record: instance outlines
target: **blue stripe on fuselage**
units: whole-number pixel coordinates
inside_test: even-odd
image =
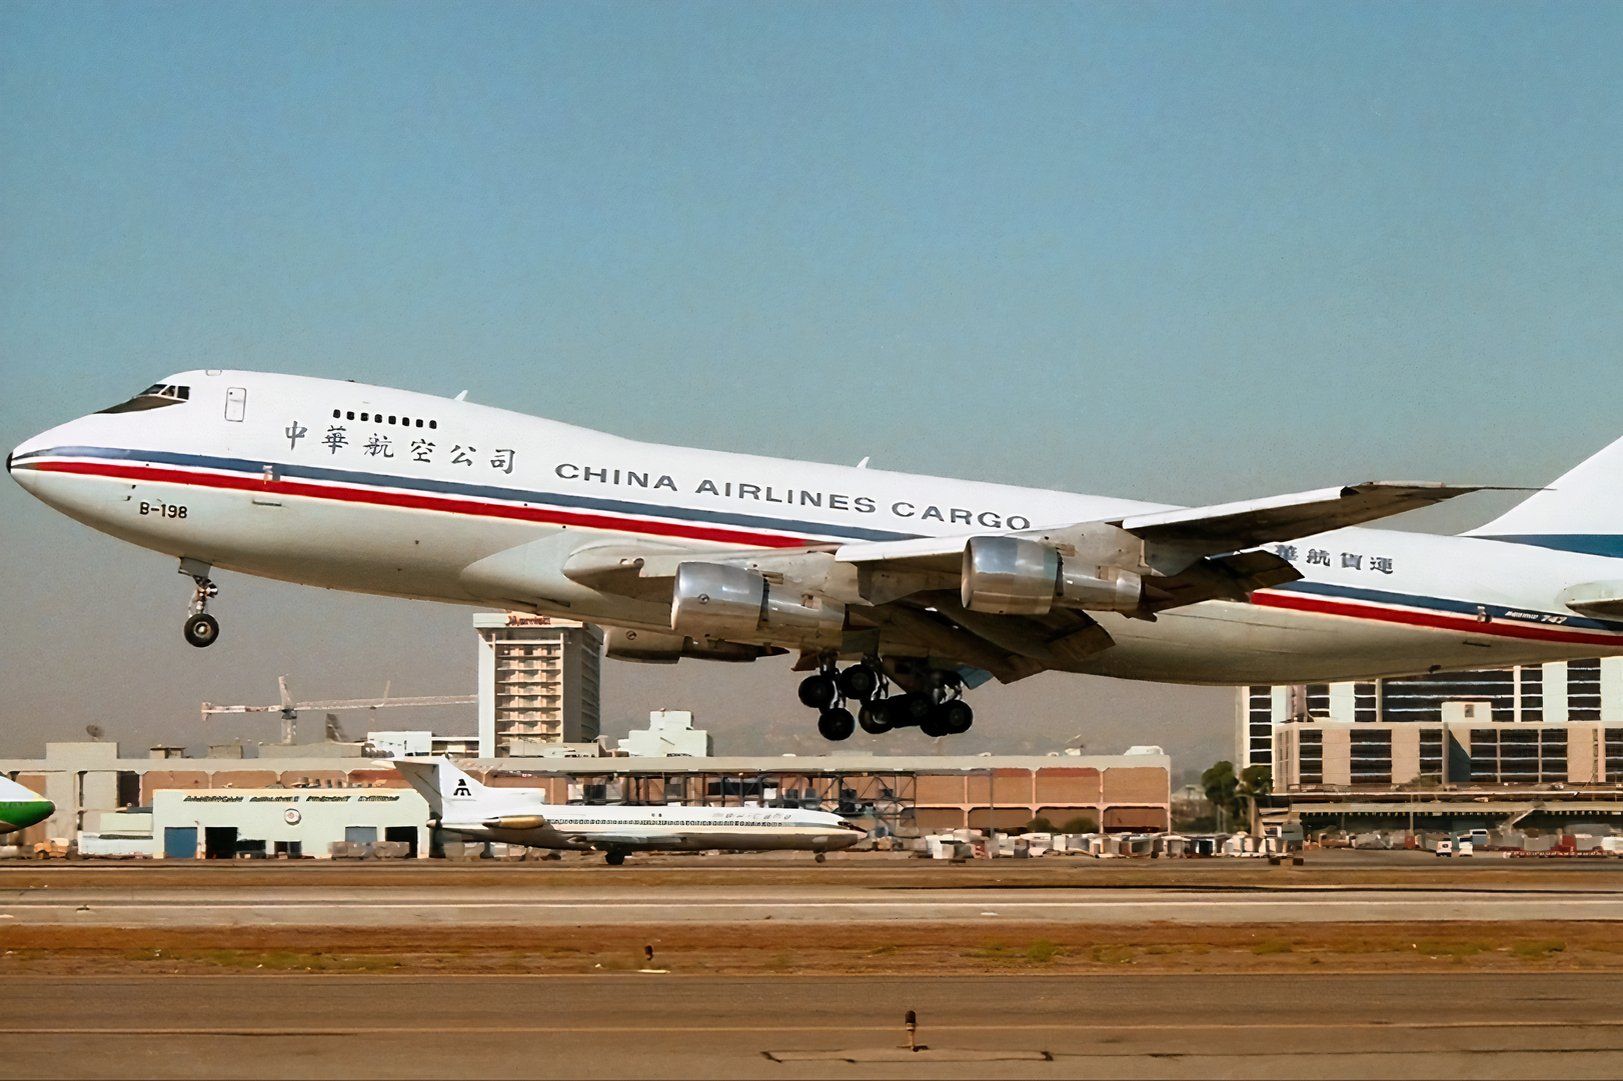
[[[681,520],[715,525],[754,528],[804,535],[811,538],[876,541],[915,539],[919,534],[697,509],[463,483],[423,478],[345,470],[268,461],[119,448],[69,446],[31,452],[12,461],[13,468],[35,458],[52,457],[96,458],[239,472],[258,476],[268,464],[281,477],[396,488],[438,494],[518,502],[539,503],[551,506]]]
[[[1614,632],[1623,631],[1623,622],[1595,619],[1566,612],[1554,613],[1528,609],[1354,587],[1315,581],[1299,580],[1268,588],[1275,591],[1292,592],[1379,604],[1396,605],[1477,617],[1484,614],[1493,619],[1556,628],[1590,629]],[[1541,617],[1550,616],[1552,620],[1519,618],[1513,612],[1522,612]]]
[[[1614,558],[1623,558],[1623,535],[1599,534],[1502,535],[1492,536],[1472,534],[1475,539],[1489,540],[1526,545],[1577,554],[1583,554]]]

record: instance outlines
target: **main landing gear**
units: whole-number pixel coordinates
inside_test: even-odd
[[[973,710],[963,699],[963,682],[957,672],[943,669],[901,669],[897,674],[911,689],[893,695],[891,683],[877,658],[865,660],[842,670],[830,659],[818,673],[802,679],[798,692],[801,703],[819,711],[818,730],[825,739],[838,742],[850,737],[859,725],[867,734],[879,734],[899,728],[915,726],[931,738],[967,732],[973,722]],[[846,705],[849,699],[858,705],[855,715]]]
[[[211,565],[188,559],[181,559],[180,573],[191,577],[195,584],[195,591],[182,631],[187,642],[196,648],[204,648],[214,643],[219,635],[219,622],[207,612],[208,601],[218,595],[218,587],[207,577]]]

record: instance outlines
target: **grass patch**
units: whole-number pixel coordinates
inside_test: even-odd
[[[1447,941],[1443,940],[1428,940],[1424,939],[1414,944],[1413,948],[1423,955],[1434,958],[1464,959],[1489,951],[1491,947],[1486,943],[1474,940]]]
[[[1048,964],[1064,952],[1061,947],[1046,939],[1038,939],[1022,947],[1008,945],[1000,942],[986,943],[972,951],[969,955],[979,960],[1001,964]]]
[[[1060,949],[1053,943],[1045,939],[1039,939],[1030,944],[1026,949],[1024,954],[1026,961],[1038,964],[1045,964],[1051,961],[1060,953]]]
[[[1535,940],[1514,943],[1510,948],[1512,954],[1519,958],[1529,960],[1540,960],[1547,959],[1566,950],[1566,946],[1564,942],[1552,940]]]
[[[1090,952],[1091,959],[1098,963],[1115,965],[1132,963],[1140,951],[1138,947],[1129,945],[1100,945],[1092,948]]]
[[[1250,946],[1250,951],[1253,955],[1264,956],[1293,953],[1293,948],[1291,942],[1281,939],[1267,939]]]
[[[373,972],[400,968],[402,963],[395,957],[386,955],[345,955],[286,950],[268,950],[205,949],[194,951],[169,951],[162,959],[203,964],[228,969],[280,972]]]

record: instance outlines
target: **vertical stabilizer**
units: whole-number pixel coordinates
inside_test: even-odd
[[[1497,519],[1467,535],[1526,543],[1555,549],[1623,558],[1623,438],[1587,459]]]
[[[430,758],[404,758],[392,760],[393,765],[410,785],[425,798],[434,817],[444,819],[447,805],[454,811],[460,806],[468,807],[475,804],[490,790],[445,757]]]

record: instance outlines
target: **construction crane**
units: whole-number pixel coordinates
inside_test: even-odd
[[[373,710],[386,708],[427,707],[474,704],[477,696],[470,695],[390,697],[390,683],[386,682],[382,698],[373,699],[333,700],[296,702],[289,689],[288,676],[278,677],[280,702],[274,705],[217,705],[204,701],[200,708],[201,719],[205,725],[212,716],[266,713],[279,713],[282,721],[282,744],[291,746],[295,741],[299,710],[319,711],[331,714],[342,711]],[[343,739],[343,733],[335,717],[328,717],[328,738]]]

